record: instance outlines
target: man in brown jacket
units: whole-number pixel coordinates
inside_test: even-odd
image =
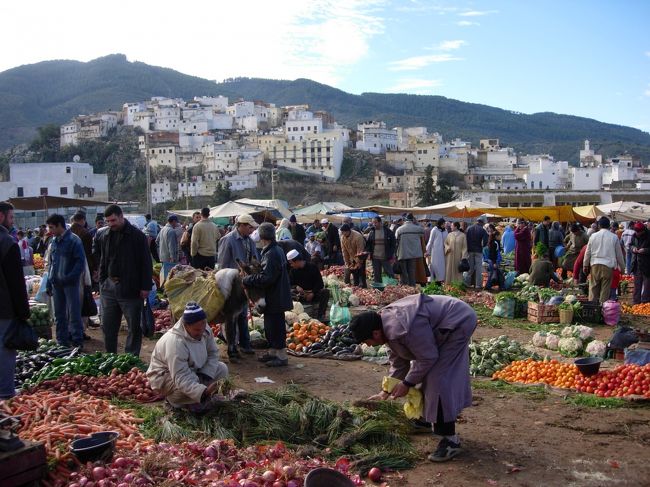
[[[353,285],[367,288],[366,277],[366,261],[367,255],[365,252],[365,240],[362,234],[355,230],[351,230],[350,226],[345,222],[340,228],[342,237],[341,244],[345,266],[351,271],[353,278]]]

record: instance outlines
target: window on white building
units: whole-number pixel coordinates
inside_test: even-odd
[[[17,190],[17,197],[23,197],[24,195],[24,188],[22,187],[18,187]]]
[[[43,196],[47,196],[48,194],[48,189],[45,187],[41,187],[40,190],[40,195]]]
[[[66,173],[69,174],[71,173],[71,167],[67,166],[66,169]]]
[[[66,187],[60,187],[60,195],[67,195],[68,193],[68,188]]]

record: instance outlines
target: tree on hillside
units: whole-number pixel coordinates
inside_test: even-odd
[[[446,180],[440,180],[437,189],[434,184],[433,175],[433,166],[429,165],[425,170],[425,175],[421,183],[417,188],[417,192],[418,206],[428,206],[450,202],[454,199],[455,194]]]
[[[29,146],[29,150],[35,153],[39,161],[56,161],[60,147],[60,129],[59,125],[53,124],[47,124],[37,129],[37,135],[32,141]]]
[[[227,181],[223,186],[221,182],[219,182],[216,187],[215,191],[213,195],[214,203],[215,206],[230,201],[232,197],[232,193],[230,189],[230,185]]]

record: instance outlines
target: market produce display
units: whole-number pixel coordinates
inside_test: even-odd
[[[184,485],[222,487],[299,487],[303,485],[305,477],[310,470],[322,467],[336,468],[340,472],[348,475],[356,486],[365,485],[358,474],[349,474],[346,462],[330,463],[318,458],[302,459],[279,442],[274,445],[261,445],[238,449],[231,440],[216,440],[210,443],[184,442],[175,445],[163,444],[149,446],[136,453],[127,451],[119,452],[124,456],[117,456],[110,464],[100,467],[88,465],[81,472],[72,474],[70,487],[80,487],[87,481],[104,481],[103,486],[158,485]]]
[[[32,390],[50,390],[62,392],[70,392],[81,391],[95,397],[125,399],[145,403],[163,399],[151,390],[148,379],[143,371],[137,368],[132,368],[128,373],[123,374],[114,368],[108,376],[71,375],[67,374],[53,380],[45,380]]]
[[[567,357],[576,357],[587,353],[592,354],[585,349],[594,338],[594,330],[588,326],[580,325],[572,325],[563,328],[559,334],[551,332],[538,332],[533,336],[532,341],[533,345],[551,350],[556,351]],[[599,346],[594,346],[589,350],[596,351],[601,350]]]
[[[30,307],[30,317],[28,321],[34,328],[50,327],[51,323],[50,316],[48,306],[41,304],[37,304]]]
[[[33,266],[35,270],[43,270],[45,265],[45,263],[43,257],[39,254],[34,254],[33,257]]]
[[[56,359],[75,356],[76,352],[73,348],[60,346],[53,340],[47,340],[40,339],[39,346],[36,351],[18,351],[16,359],[15,388],[20,389],[25,381],[31,378],[42,369],[50,364]]]
[[[474,342],[469,345],[470,355],[470,372],[472,376],[484,376],[491,377],[494,373],[512,362],[530,358],[539,359],[537,355],[523,348],[517,341],[508,339],[505,335],[479,342]]]
[[[351,305],[352,303],[353,297],[357,297],[359,305],[366,306],[384,306],[410,295],[419,293],[418,289],[414,287],[405,285],[390,285],[385,287],[382,291],[372,288],[351,287],[352,295],[350,298]]]
[[[329,266],[329,267],[322,270],[321,273],[324,276],[333,276],[337,278],[343,278],[344,276],[345,270],[345,266]]]
[[[641,396],[646,399],[650,399],[650,363],[642,366],[632,364],[620,366],[612,370],[600,371],[596,375],[589,377],[580,376],[576,377],[575,386],[578,391],[589,393],[593,393],[601,397],[614,397]]]
[[[26,380],[23,386],[29,388],[37,385],[46,380],[53,380],[65,375],[82,375],[97,376],[110,374],[113,369],[117,369],[118,373],[126,373],[135,367],[146,370],[146,365],[136,356],[129,354],[115,354],[109,353],[97,352],[93,354],[80,356],[69,359],[61,358],[55,359],[49,364],[33,375],[30,379]]]
[[[69,447],[72,440],[102,431],[117,431],[120,435],[117,441],[117,448],[133,452],[152,443],[139,433],[137,424],[144,422],[135,416],[131,411],[114,406],[104,399],[93,398],[79,391],[72,393],[58,393],[47,391],[39,391],[34,393],[22,394],[1,404],[2,410],[12,416],[21,415],[21,428],[19,432],[21,438],[44,443],[49,464],[51,467],[45,485],[60,486],[67,485],[71,475],[71,469],[79,464],[77,460],[70,452]]]
[[[623,313],[629,313],[627,314],[646,316],[650,316],[650,303],[643,303],[641,304],[630,305],[626,304],[622,304],[621,308]]]
[[[155,332],[162,333],[173,327],[174,323],[172,318],[172,314],[170,309],[159,309],[153,310],[154,320]]]
[[[576,374],[578,374],[578,370],[576,366],[572,364],[561,363],[556,360],[548,360],[540,361],[530,358],[525,360],[513,362],[501,370],[494,373],[492,378],[504,380],[510,382],[517,382],[527,384],[545,384],[561,388],[571,389],[575,388]]]
[[[324,335],[319,335],[321,339],[306,346],[302,343],[294,348],[289,347],[290,352],[313,356],[318,358],[351,359],[360,359],[362,355],[361,347],[357,345],[349,329],[349,324],[333,327],[329,327]],[[301,325],[300,333],[304,333]]]
[[[462,297],[462,300],[468,304],[474,306],[484,306],[489,308],[493,308],[495,304],[495,297],[492,293],[485,291],[478,291],[480,292],[468,293]]]
[[[175,413],[166,417],[157,409],[150,410],[142,429],[157,442],[209,441],[215,438],[231,438],[239,444],[248,445],[266,441],[280,441],[299,446],[298,455],[312,457],[324,456],[332,460],[344,456],[350,461],[350,468],[363,474],[373,467],[385,469],[401,469],[411,467],[419,456],[407,436],[412,427],[402,412],[402,405],[392,401],[373,401],[352,407],[321,399],[296,386],[289,386],[284,388],[255,391],[232,400],[221,402],[211,411],[201,417],[182,413]],[[228,396],[226,383],[220,393]]]
[[[291,325],[291,331],[287,333],[287,346],[290,350],[294,350],[300,352],[314,344],[319,344],[330,329],[330,327],[314,319],[308,321],[296,322]]]

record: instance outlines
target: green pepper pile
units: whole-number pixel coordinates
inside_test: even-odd
[[[97,352],[93,354],[79,356],[70,359],[64,358],[59,358],[54,360],[48,365],[39,371],[35,373],[33,377],[24,383],[25,388],[33,387],[46,380],[53,380],[67,374],[74,375],[97,376],[110,374],[113,369],[117,369],[120,374],[126,373],[135,367],[145,370],[147,366],[139,358],[131,354],[118,354]]]

